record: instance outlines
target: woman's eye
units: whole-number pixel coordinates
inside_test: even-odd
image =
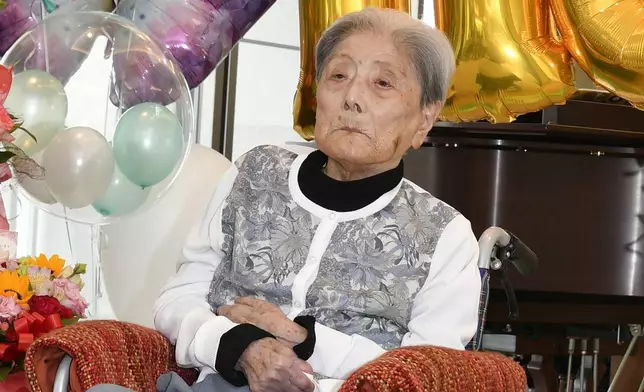
[[[337,80],[341,80],[345,79],[345,75],[340,73],[336,73],[332,74],[332,79]]]
[[[376,83],[378,86],[379,87],[384,88],[388,88],[392,87],[391,83],[388,82],[388,81],[380,79],[381,80],[377,80]]]

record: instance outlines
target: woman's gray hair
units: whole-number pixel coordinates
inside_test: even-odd
[[[379,34],[389,34],[395,42],[399,43],[405,47],[419,84],[421,92],[421,107],[437,103],[443,104],[447,96],[451,78],[455,68],[455,59],[452,47],[445,35],[440,31],[404,13],[392,10],[369,7],[361,11],[348,14],[339,18],[323,33],[316,47],[316,81],[320,80],[325,66],[329,58],[339,44],[352,34],[369,31]]]

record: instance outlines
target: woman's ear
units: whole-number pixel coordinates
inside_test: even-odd
[[[434,103],[426,106],[423,110],[423,120],[420,127],[417,130],[412,140],[412,147],[416,149],[420,148],[424,142],[428,134],[432,128],[438,117],[442,108],[442,105],[438,103]]]

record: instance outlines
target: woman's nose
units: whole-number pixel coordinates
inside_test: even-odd
[[[344,110],[359,113],[363,113],[363,110],[361,105],[354,99],[346,99],[344,103]]]
[[[343,109],[346,111],[349,111],[360,114],[366,112],[367,108],[364,95],[365,91],[365,81],[364,81],[357,77],[355,77],[350,83],[347,88],[343,105]]]

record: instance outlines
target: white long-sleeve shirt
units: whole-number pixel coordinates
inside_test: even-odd
[[[477,265],[478,245],[468,220],[447,205],[406,180],[367,206],[356,211],[342,212],[330,211],[314,203],[304,195],[299,187],[297,173],[309,152],[300,155],[277,147],[262,147],[251,151],[229,170],[214,193],[204,218],[189,236],[176,274],[163,289],[154,309],[156,328],[176,345],[176,359],[181,366],[200,368],[203,376],[214,372],[220,337],[236,325],[225,317],[214,315],[212,308],[241,294],[230,285],[247,285],[257,278],[257,296],[277,303],[290,319],[302,314],[313,314],[317,317],[315,350],[309,362],[316,373],[330,378],[344,379],[362,365],[376,358],[393,346],[432,345],[463,349],[474,334],[477,327],[480,281]],[[365,259],[361,251],[363,243],[372,244],[374,239],[369,235],[361,237],[355,230],[369,225],[371,232],[406,239],[391,243],[380,240]],[[278,281],[276,269],[271,270],[269,285],[261,282],[268,265],[260,256],[265,254],[267,243],[273,267],[280,256],[289,256],[286,271]],[[289,225],[310,222],[311,228],[283,230],[284,216],[288,216]],[[344,241],[348,238],[360,241],[360,246],[348,246]],[[347,323],[345,319],[332,319],[338,314],[357,318]],[[245,219],[252,223],[255,237],[245,232],[249,224]],[[279,223],[266,222],[272,215]],[[403,250],[400,244],[416,244]],[[393,255],[400,255],[400,260],[388,260]],[[284,209],[275,214],[276,205]],[[268,211],[261,203],[273,206]],[[299,248],[304,238],[309,242]],[[333,292],[335,281],[339,292]]]

